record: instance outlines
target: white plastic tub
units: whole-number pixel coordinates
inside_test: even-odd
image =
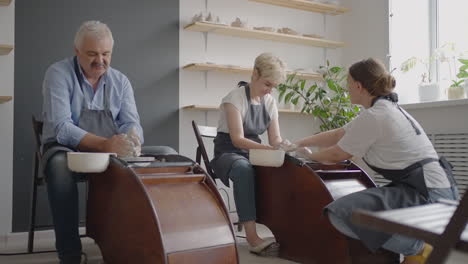
[[[109,153],[87,152],[67,152],[67,163],[68,167],[71,171],[83,173],[97,173],[102,172],[106,170],[109,164],[109,159],[110,155],[117,155],[114,153]]]
[[[253,149],[249,150],[249,159],[252,165],[260,166],[275,167],[280,167],[284,164],[285,151],[281,150],[272,150],[256,149]]]

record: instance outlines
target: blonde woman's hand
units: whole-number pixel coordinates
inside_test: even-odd
[[[311,156],[312,152],[309,148],[305,147],[300,147],[295,150],[296,156],[300,158],[310,159],[310,154]]]
[[[289,140],[285,139],[280,143],[279,148],[285,151],[286,152],[292,152],[296,150],[298,148],[296,144],[290,142]]]

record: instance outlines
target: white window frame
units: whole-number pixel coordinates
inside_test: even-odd
[[[439,47],[440,49],[439,34],[439,0],[427,0],[429,4],[429,37],[430,39],[428,45],[430,53],[429,55],[432,56]],[[389,24],[388,22],[389,30],[389,55],[387,55],[390,68],[391,71],[396,68],[398,69],[400,65],[394,65],[392,59],[392,51],[393,53],[392,44],[392,19],[394,11],[392,5],[393,0],[389,0]],[[430,71],[434,81],[439,83],[441,82],[440,63],[438,60],[437,63],[432,64]],[[446,101],[448,100],[440,97],[439,101]],[[426,103],[417,101],[416,103]],[[463,100],[467,100],[466,98]],[[415,0],[408,0],[413,1]]]

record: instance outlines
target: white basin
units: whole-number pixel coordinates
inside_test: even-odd
[[[71,171],[83,173],[97,173],[102,172],[106,170],[109,164],[109,159],[110,155],[117,155],[114,153],[109,153],[87,152],[67,152],[67,163],[68,167]]]
[[[281,150],[276,150],[254,149],[250,149],[249,152],[249,159],[252,165],[260,166],[275,167],[280,167],[284,164],[285,151]]]

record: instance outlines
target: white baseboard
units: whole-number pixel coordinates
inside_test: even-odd
[[[27,248],[28,238],[28,232],[19,232],[15,233],[11,233],[0,235],[0,249],[21,248]],[[54,230],[46,230],[44,231],[36,231],[35,234],[34,243],[40,242],[41,244],[50,243],[53,247],[55,244],[55,235]],[[84,227],[80,227],[79,230],[80,234],[84,234],[86,230]]]

